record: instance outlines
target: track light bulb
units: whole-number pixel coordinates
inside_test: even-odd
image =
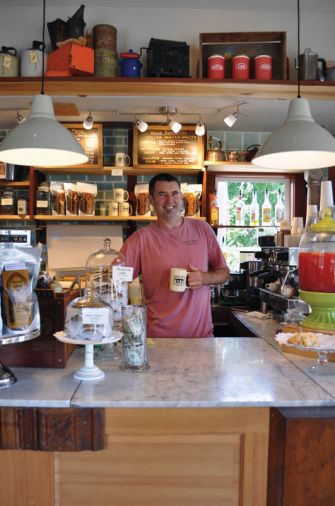
[[[148,128],[148,124],[144,121],[140,119],[138,119],[135,124],[137,129],[142,133],[146,132]]]
[[[195,133],[196,135],[200,137],[204,135],[205,135],[205,124],[201,121],[199,121],[196,126]]]
[[[231,128],[236,122],[237,120],[237,114],[236,112],[224,118],[224,121],[227,126]]]
[[[168,124],[168,125],[170,128],[174,133],[178,133],[181,129],[182,128],[182,124],[174,120],[170,120]]]
[[[88,130],[92,129],[94,120],[90,112],[89,114],[83,123],[83,127],[87,130]]]

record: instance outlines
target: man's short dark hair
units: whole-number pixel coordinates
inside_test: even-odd
[[[178,179],[175,175],[168,173],[158,173],[160,174],[156,174],[153,178],[152,177],[149,183],[149,192],[151,196],[153,196],[156,182],[160,181],[169,182],[175,182],[179,185],[178,186],[180,190],[180,183]]]

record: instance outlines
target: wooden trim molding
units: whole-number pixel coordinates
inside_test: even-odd
[[[105,418],[103,409],[59,408],[9,408],[0,408],[0,449],[13,449],[43,451],[79,451],[88,450],[95,451],[103,449],[105,445],[104,436]]]

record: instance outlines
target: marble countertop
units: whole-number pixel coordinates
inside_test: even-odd
[[[71,357],[65,369],[11,368],[18,379],[17,383],[6,389],[0,389],[0,406],[47,407],[178,407],[182,408],[195,407],[304,407],[335,406],[335,378],[329,377],[324,383],[306,375],[303,370],[303,364],[298,365],[262,338],[208,338],[204,339],[158,339],[153,341],[148,348],[150,370],[141,372],[127,372],[119,370],[119,358],[106,360],[97,359],[96,364],[104,370],[107,376],[101,381],[76,381],[72,374],[84,364],[83,347],[79,347]],[[334,394],[332,393],[328,383],[334,383]]]
[[[334,365],[334,375],[323,375],[311,373],[309,370],[310,366],[315,364],[316,360],[315,358],[311,358],[291,353],[284,352],[274,338],[277,330],[280,328],[280,324],[276,321],[271,319],[264,320],[260,320],[249,316],[247,312],[236,312],[235,317],[257,336],[262,338],[305,374],[314,382],[315,382],[324,389],[332,396],[335,398],[335,362]]]

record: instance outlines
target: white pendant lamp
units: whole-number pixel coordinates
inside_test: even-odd
[[[276,131],[270,135],[266,142],[262,145],[257,154],[252,160],[253,164],[261,168],[291,170],[305,170],[335,166],[335,138],[325,129],[316,123],[312,118],[308,101],[300,96],[300,71],[299,64],[300,42],[300,1],[297,0],[298,26],[298,52],[297,56],[298,86],[298,91],[297,98],[291,100],[287,118],[284,124]]]
[[[77,165],[87,162],[88,158],[84,152],[82,147],[69,130],[59,123],[56,119],[51,98],[44,94],[44,58],[42,58],[42,79],[41,94],[34,97],[32,103],[32,111],[28,119],[11,130],[0,145],[0,161],[20,165],[25,165],[39,167],[56,167]],[[43,0],[43,44],[45,33],[45,0]]]

